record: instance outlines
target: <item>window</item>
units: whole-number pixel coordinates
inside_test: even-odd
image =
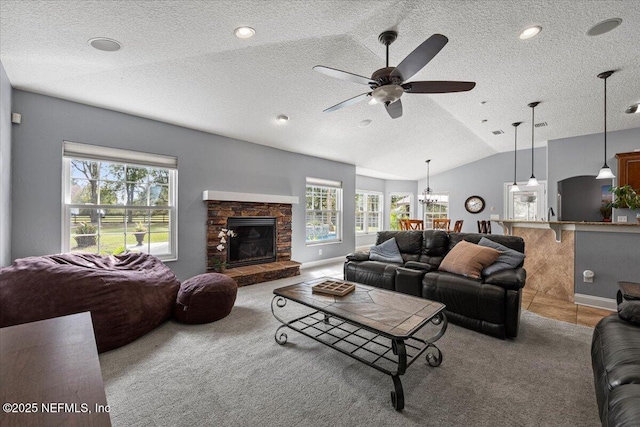
[[[517,220],[539,220],[545,218],[546,210],[546,182],[541,180],[538,186],[527,186],[526,183],[518,183],[520,190],[513,192],[510,191],[512,184],[505,183],[504,188],[504,194],[506,218]]]
[[[63,186],[63,252],[86,252],[100,254],[118,254],[128,252],[146,252],[165,260],[177,260],[177,158],[69,142],[64,141],[63,164],[64,177]]]
[[[410,219],[411,213],[412,195],[403,193],[390,194],[390,230],[400,230],[399,219]]]
[[[432,193],[430,196],[430,200],[434,200],[435,202],[428,205],[423,204],[424,208],[424,216],[425,228],[432,228],[433,219],[445,219],[449,217],[448,213],[449,201],[449,193]]]
[[[382,223],[383,217],[382,208],[383,210],[382,194],[374,192],[363,191],[357,190],[355,198],[356,206],[356,216],[355,220],[356,224],[356,233],[375,233],[382,230],[383,226]]]
[[[324,243],[341,241],[342,191],[342,183],[338,181],[334,181],[314,178],[307,178],[306,183],[306,244]]]

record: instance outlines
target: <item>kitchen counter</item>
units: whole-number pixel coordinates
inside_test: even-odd
[[[640,233],[640,225],[637,221],[625,223],[615,222],[596,222],[574,221],[540,221],[510,220],[505,219],[503,220],[493,220],[502,227],[505,235],[512,235],[514,227],[530,228],[549,229],[554,230],[556,242],[561,242],[562,236],[562,230],[572,231],[611,232],[634,233]]]

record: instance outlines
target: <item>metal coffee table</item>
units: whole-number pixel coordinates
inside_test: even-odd
[[[283,324],[276,330],[275,339],[278,344],[284,345],[288,338],[282,328],[289,328],[341,352],[392,377],[394,389],[391,393],[392,406],[398,411],[404,408],[404,394],[400,377],[413,362],[426,352],[426,362],[435,367],[440,365],[443,359],[442,353],[434,343],[443,336],[447,328],[447,321],[444,311],[445,305],[421,298],[356,283],[356,289],[343,297],[312,292],[312,286],[332,279],[323,278],[275,289],[271,307],[274,317]],[[312,312],[286,321],[280,316],[289,300],[311,308]],[[433,336],[424,339],[416,337],[415,333],[430,323],[437,327]]]

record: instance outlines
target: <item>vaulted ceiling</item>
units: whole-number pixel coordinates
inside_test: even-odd
[[[328,1],[241,1],[0,1],[0,57],[13,87],[145,117],[299,153],[355,164],[359,173],[386,178],[422,179],[425,175],[424,160],[430,157],[432,174],[513,148],[512,122],[522,120],[519,147],[530,147],[531,111],[527,103],[540,100],[535,119],[548,125],[536,129],[536,146],[545,145],[546,140],[602,132],[603,84],[596,74],[611,69],[618,71],[608,80],[609,130],[640,127],[640,114],[623,114],[627,106],[640,101],[640,50],[638,42],[640,3],[636,0],[608,1],[520,1],[426,1],[422,0]],[[368,90],[366,86],[334,79],[311,70],[318,64],[366,76],[385,66],[385,47],[377,41],[380,32],[392,29],[400,34],[390,48],[390,63],[394,66],[432,34],[441,33],[450,40],[441,52],[410,80],[474,80],[478,85],[470,92],[431,95],[405,94],[402,98],[405,115],[393,121],[382,106],[363,102],[328,114],[324,109]],[[118,40],[124,48],[114,53],[95,50],[87,42],[95,36]],[[621,26],[596,38],[585,34],[593,25],[610,18],[622,18]],[[232,30],[243,25],[254,27],[257,35],[245,41],[235,37]],[[517,35],[530,25],[541,25],[543,32],[529,40],[520,40]],[[291,117],[285,126],[274,121],[279,113]],[[361,120],[372,120],[368,127],[358,127]]]

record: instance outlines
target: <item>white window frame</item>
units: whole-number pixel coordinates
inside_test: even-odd
[[[516,182],[521,191],[514,193],[510,191],[514,183],[504,183],[503,192],[504,190],[504,213],[505,219],[513,219],[514,213],[513,198],[520,193],[525,192],[533,192],[537,193],[536,197],[538,201],[536,212],[533,213],[533,217],[528,219],[533,221],[545,220],[547,213],[547,180],[540,180],[538,186],[529,187],[526,182]],[[519,219],[524,221],[527,219]]]
[[[384,197],[382,192],[371,191],[365,190],[356,190],[356,195],[360,195],[363,196],[363,203],[365,209],[362,211],[363,215],[363,231],[357,231],[356,229],[356,234],[361,235],[372,234],[377,232],[370,233],[368,229],[369,227],[369,215],[378,213],[378,230],[381,231],[383,230],[384,216]],[[369,196],[376,196],[379,198],[378,211],[370,211],[367,209],[369,205],[368,200]],[[356,205],[356,219],[358,213]]]
[[[437,193],[431,193],[430,198],[433,200],[438,200],[438,205],[440,206],[445,205],[445,209],[438,212],[428,212],[427,206],[423,205],[423,217],[425,228],[432,228],[433,219],[445,219],[449,218],[450,198],[450,192],[439,192]],[[446,200],[442,199],[446,198]]]
[[[169,231],[168,252],[163,254],[152,254],[163,261],[178,261],[178,209],[177,202],[178,176],[177,161],[176,157],[106,147],[67,141],[63,141],[63,149],[62,234],[61,251],[68,252],[71,248],[72,216],[72,209],[87,208],[89,204],[71,204],[71,160],[80,160],[115,163],[125,165],[165,169],[169,171],[168,196],[168,202],[167,206],[95,204],[89,206],[93,209],[101,209],[164,210],[169,211]]]
[[[343,206],[343,195],[342,182],[331,180],[318,178],[306,177],[305,196],[305,242],[307,246],[311,246],[336,243],[342,242]],[[311,240],[307,240],[308,233],[306,228],[307,224],[306,219],[309,212],[318,213],[335,213],[336,218],[338,223],[335,227],[336,237],[332,239]],[[309,187],[323,188],[329,190],[334,190],[336,198],[335,209],[331,210],[325,210],[307,209],[306,204],[306,195]]]

